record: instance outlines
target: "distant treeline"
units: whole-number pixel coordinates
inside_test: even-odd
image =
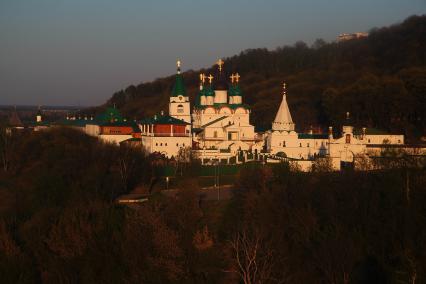
[[[252,106],[252,121],[259,130],[269,129],[281,99],[282,81],[288,82],[288,100],[294,120],[299,131],[304,131],[314,124],[324,128],[330,125],[339,126],[344,118],[347,111],[351,112],[356,125],[379,128],[389,131],[406,134],[410,140],[418,138],[425,132],[426,96],[426,16],[412,16],[400,24],[388,27],[372,30],[367,38],[347,41],[328,43],[318,38],[310,48],[303,42],[298,42],[292,46],[280,47],[272,51],[265,49],[249,49],[238,55],[226,59],[224,67],[227,73],[237,72],[241,74],[241,86],[244,93],[244,101]],[[169,97],[174,81],[174,75],[136,86],[132,85],[114,94],[107,104],[117,106],[130,118],[138,118],[151,115],[162,110],[167,110]],[[198,72],[216,73],[215,67],[207,69],[185,72],[184,77],[188,93],[193,101],[198,89]]]
[[[243,166],[234,185],[240,190],[230,201],[200,201],[197,194],[199,187],[190,167],[184,169],[177,196],[172,198],[157,192],[150,196],[148,201],[139,206],[122,206],[113,202],[116,197],[131,190],[136,186],[148,186],[155,178],[152,162],[139,150],[124,146],[118,147],[105,144],[78,131],[67,129],[52,129],[44,132],[0,137],[0,151],[7,152],[7,167],[0,168],[0,283],[228,283],[426,283],[426,176],[424,170],[402,168],[385,171],[332,173],[326,172],[303,173],[290,171],[289,164],[283,163],[272,167],[253,164]]]

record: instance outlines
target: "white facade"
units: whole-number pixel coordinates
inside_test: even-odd
[[[144,150],[148,153],[154,153],[156,152],[164,155],[169,158],[176,157],[178,156],[180,150],[184,148],[192,147],[192,140],[191,136],[182,137],[158,136],[154,136],[142,135],[142,146]]]
[[[354,127],[349,124],[342,126],[342,137],[334,138],[331,126],[328,134],[298,133],[293,130],[295,126],[292,119],[286,99],[286,93],[284,87],[283,98],[270,131],[266,132],[265,144],[267,152],[273,156],[284,157],[295,160],[294,162],[303,165],[302,169],[306,168],[306,160],[312,161],[318,157],[326,157],[330,158],[332,165],[335,170],[341,169],[342,163],[354,163],[355,157],[362,156],[367,156],[373,152],[377,155],[378,152],[387,146],[402,146],[404,143],[404,135],[382,134],[372,134],[367,128],[362,128],[361,134],[354,135]]]
[[[171,116],[184,121],[190,124],[191,123],[190,106],[189,97],[180,95],[176,97],[170,97],[169,108],[169,112],[170,116]]]

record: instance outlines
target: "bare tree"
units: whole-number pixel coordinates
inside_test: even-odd
[[[273,272],[274,260],[273,251],[270,247],[266,245],[265,241],[258,232],[249,233],[248,230],[243,230],[242,232],[238,232],[230,242],[232,257],[235,262],[234,269],[230,271],[238,274],[242,281],[246,284],[268,283],[272,282],[277,283],[285,283],[285,279],[275,279],[273,276]]]
[[[120,148],[118,160],[119,171],[120,175],[123,184],[123,188],[126,192],[128,189],[129,179],[133,172],[136,166],[137,161],[137,157],[135,156],[135,152],[133,148],[126,145],[121,145]]]
[[[15,139],[14,135],[17,135],[11,131],[12,130],[5,127],[1,127],[0,125],[0,156],[2,164],[2,167],[5,172],[9,171],[11,166],[12,156],[14,152],[15,144]]]
[[[176,163],[177,163],[176,167],[175,174],[179,172],[177,171],[180,171],[180,175],[183,175],[183,171],[186,169],[187,165],[191,162],[193,158],[191,148],[189,147],[182,147],[184,148],[180,148],[176,157]]]

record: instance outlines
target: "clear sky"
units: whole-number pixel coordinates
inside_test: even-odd
[[[183,70],[210,66],[220,57],[232,56],[247,48],[265,47],[272,49],[284,45],[290,45],[301,39],[311,44],[317,37],[333,41],[339,33],[346,32],[367,31],[371,28],[397,23],[414,14],[426,14],[426,0],[217,0],[6,0],[0,0],[0,104],[80,105],[84,106],[104,103],[114,92],[132,84],[136,84],[174,73],[176,58],[183,60]]]

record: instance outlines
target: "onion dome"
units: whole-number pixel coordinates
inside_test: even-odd
[[[239,86],[238,84],[240,76],[237,72],[236,74],[233,74],[230,76],[232,84],[230,87],[228,92],[229,96],[242,96],[242,91]]]
[[[215,94],[211,86],[207,86],[204,90],[205,94],[204,92],[205,96],[215,96]]]
[[[242,91],[238,85],[234,85],[236,86],[231,86],[228,92],[230,96],[242,96]]]

